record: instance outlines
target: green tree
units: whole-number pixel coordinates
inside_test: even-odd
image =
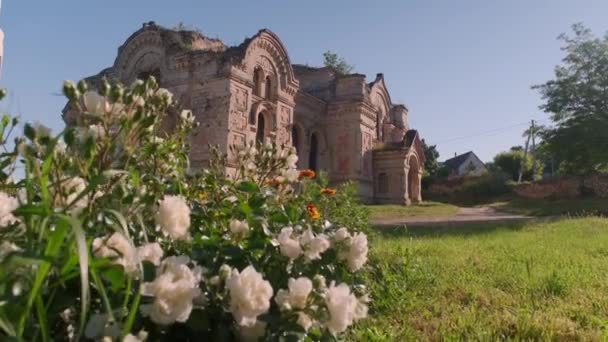
[[[339,57],[335,52],[329,50],[323,53],[324,65],[326,67],[328,67],[336,71],[338,74],[343,75],[350,74],[354,70],[354,66],[348,63],[343,57]]]
[[[424,167],[427,174],[433,176],[437,175],[439,170],[438,160],[439,156],[439,153],[436,148],[436,145],[428,145],[423,138],[421,141],[425,156],[426,159]]]
[[[512,180],[516,181],[518,178],[520,166],[524,157],[524,150],[513,148],[508,151],[501,152],[494,157],[494,167],[508,175]],[[532,157],[528,153],[523,164],[523,180],[532,180]]]
[[[578,174],[601,170],[608,166],[608,100],[608,34],[601,38],[594,37],[590,30],[578,23],[572,26],[574,37],[563,34],[558,38],[566,44],[562,49],[566,54],[561,65],[556,66],[554,79],[533,87],[539,91],[545,102],[540,108],[551,115],[554,126],[540,132],[545,144],[546,152],[556,160],[561,161],[559,168],[565,173]]]

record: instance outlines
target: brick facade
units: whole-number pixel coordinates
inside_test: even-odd
[[[406,106],[392,103],[382,74],[378,74],[373,82],[367,83],[363,74],[339,75],[329,68],[317,68],[292,64],[283,44],[273,32],[264,29],[238,46],[228,47],[218,40],[205,37],[198,32],[166,29],[151,22],[132,34],[120,48],[113,66],[88,79],[93,86],[103,77],[128,84],[146,75],[153,75],[160,79],[161,86],[170,90],[183,108],[191,108],[200,125],[192,135],[190,160],[193,168],[205,167],[210,157],[207,145],[216,145],[228,154],[230,146],[258,140],[273,141],[283,145],[296,147],[299,157],[298,167],[327,172],[332,183],[351,181],[358,183],[360,197],[367,202],[397,203],[406,204],[421,201],[420,182],[424,157],[417,132],[409,129],[407,119],[408,111]],[[386,177],[390,191],[379,193],[378,177]],[[67,109],[63,118],[68,124],[75,119]]]

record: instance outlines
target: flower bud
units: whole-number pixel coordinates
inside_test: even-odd
[[[327,288],[326,280],[324,276],[318,274],[314,276],[313,281],[315,288],[320,289],[318,290],[323,290]]]
[[[88,87],[85,80],[80,80],[77,85],[77,88],[80,93],[84,93],[86,92]]]
[[[224,280],[228,278],[230,276],[231,272],[231,267],[225,264],[221,266],[219,270],[219,275],[222,280]]]
[[[78,92],[76,88],[76,86],[73,81],[65,80],[63,86],[63,92],[66,97],[71,101],[75,101],[76,100],[78,96]]]

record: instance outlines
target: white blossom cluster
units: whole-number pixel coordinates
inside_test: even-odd
[[[25,210],[14,211],[27,201],[39,201],[49,205],[49,232],[58,219],[81,220],[85,238],[73,244],[88,261],[77,266],[89,267],[91,277],[80,269],[67,270],[73,274],[80,272],[90,286],[90,307],[83,333],[84,337],[94,340],[144,341],[151,334],[178,329],[192,317],[193,311],[197,314],[209,312],[222,316],[219,321],[229,323],[235,337],[246,342],[266,338],[287,326],[300,325],[300,336],[315,329],[337,337],[356,322],[367,316],[369,301],[362,286],[355,286],[353,274],[361,270],[368,259],[368,237],[353,226],[336,228],[325,217],[327,210],[320,203],[328,203],[336,190],[306,197],[303,190],[314,172],[304,173],[297,169],[298,156],[294,148],[268,143],[235,148],[230,156],[238,162],[235,174],[212,179],[212,186],[176,167],[188,155],[179,153],[179,140],[168,135],[157,136],[157,108],[165,110],[173,104],[173,95],[168,90],[136,81],[131,88],[113,88],[104,92],[106,97],[79,85],[75,98],[84,119],[71,137],[56,138],[44,151],[42,143],[34,150],[39,161],[45,150],[66,166],[64,172],[50,175],[43,195],[24,192],[16,198],[0,191],[0,231],[14,224],[25,225],[27,220],[20,216]],[[77,310],[73,307],[61,313],[69,338],[75,337]],[[114,287],[114,279],[101,270],[105,267],[123,270],[128,286]],[[196,119],[190,110],[182,110],[179,116],[181,122],[176,129],[193,127]],[[0,246],[0,260],[23,247],[3,240]],[[130,170],[121,159],[132,154],[143,156]],[[40,125],[34,125],[35,137],[52,137],[48,129]],[[126,317],[137,315],[137,325],[124,327]],[[81,155],[99,156],[86,161]],[[89,151],[80,151],[81,145],[88,145]],[[19,154],[25,159],[32,149]],[[147,331],[140,330],[143,321]],[[196,193],[201,188],[207,193]]]
[[[308,260],[321,259],[321,254],[331,247],[335,247],[338,251],[339,258],[346,262],[351,271],[358,271],[364,265],[367,260],[368,247],[367,236],[363,233],[358,233],[351,235],[346,228],[342,227],[329,235],[322,233],[316,234],[309,228],[304,230],[301,226],[293,227],[289,226],[281,229],[275,241],[278,245],[281,253],[293,261],[302,255]]]
[[[279,184],[295,183],[298,179],[298,174],[297,165],[298,157],[294,148],[290,147],[284,148],[268,143],[260,146],[253,144],[249,144],[244,147],[239,148],[233,147],[236,151],[237,162],[241,167],[242,176],[252,178],[257,181],[262,177],[268,177],[262,180],[272,180]],[[275,171],[269,174],[263,171],[271,170]]]
[[[148,261],[158,266],[160,263],[164,253],[159,243],[155,242],[146,244],[137,248],[121,233],[116,232],[111,235],[94,239],[92,243],[92,250],[95,257],[112,259],[113,263],[122,266],[128,274],[137,275],[140,270],[139,266],[141,262]]]
[[[142,295],[155,297],[153,303],[144,305],[140,307],[144,316],[149,316],[152,321],[162,325],[167,325],[177,322],[186,322],[190,315],[195,301],[204,303],[204,298],[199,287],[203,269],[199,266],[190,267],[190,258],[186,256],[180,256],[176,257],[169,257],[163,260],[157,271],[157,275],[153,282],[142,284]]]
[[[0,192],[0,229],[6,226],[16,223],[19,220],[13,215],[13,211],[19,206],[19,201],[15,198],[3,192]]]

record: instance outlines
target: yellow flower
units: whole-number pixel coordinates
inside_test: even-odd
[[[206,193],[204,192],[200,192],[198,195],[198,197],[200,201],[204,201],[207,197]]]

